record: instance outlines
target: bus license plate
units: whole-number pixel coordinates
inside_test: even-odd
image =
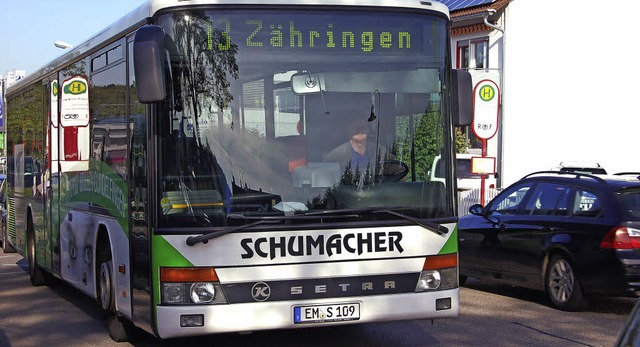
[[[304,306],[294,306],[294,324],[305,323],[316,323],[331,322],[353,320],[358,320],[360,317],[360,308],[359,303],[351,303],[347,304],[322,305]]]

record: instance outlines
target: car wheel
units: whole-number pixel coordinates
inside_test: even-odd
[[[557,255],[552,257],[549,263],[546,274],[546,289],[549,297],[553,305],[561,310],[570,311],[578,311],[586,309],[588,303],[582,291],[579,279],[575,273],[571,264],[565,255]]]

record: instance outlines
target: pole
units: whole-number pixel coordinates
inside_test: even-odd
[[[482,173],[481,176],[480,198],[480,203],[483,207],[485,204],[485,184],[486,174]],[[482,141],[482,156],[484,159],[487,155],[487,143],[486,145],[487,140],[483,138]]]

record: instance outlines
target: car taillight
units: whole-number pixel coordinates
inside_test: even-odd
[[[615,227],[609,231],[602,241],[600,245],[601,248],[622,249],[636,249],[640,248],[640,230],[632,228],[626,227]]]

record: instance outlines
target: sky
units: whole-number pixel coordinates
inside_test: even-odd
[[[0,0],[0,75],[6,77],[7,71],[18,70],[25,70],[27,74],[32,73],[50,61],[62,55],[65,51],[54,46],[54,41],[62,41],[75,46],[80,44],[146,1],[140,0]]]

